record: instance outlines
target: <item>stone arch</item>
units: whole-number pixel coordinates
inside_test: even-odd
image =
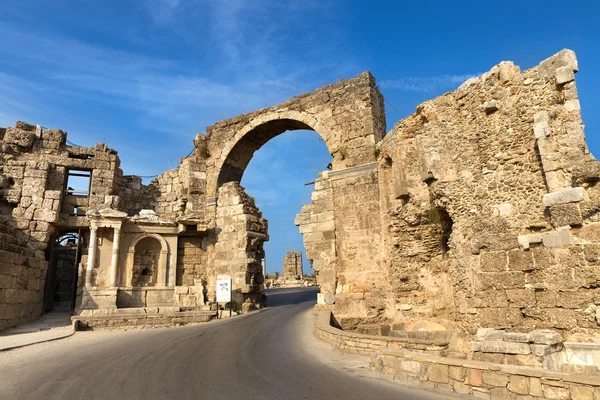
[[[201,166],[189,173],[199,182],[195,182],[191,192],[201,194],[207,201],[207,205],[212,205],[218,189],[225,182],[240,181],[244,171],[255,152],[271,139],[288,130],[313,130],[320,135],[333,158],[332,167],[334,171],[376,162],[376,143],[382,139],[386,129],[383,97],[379,91],[374,78],[368,71],[350,79],[343,79],[336,83],[290,99],[282,103],[225,120],[208,127],[206,136],[195,144],[198,154],[206,157],[203,170]]]
[[[221,151],[220,157],[216,162],[216,168],[218,172],[214,188],[209,188],[209,193],[215,193],[222,184],[231,181],[240,182],[244,171],[254,154],[258,150],[271,139],[289,130],[311,130],[316,132],[323,140],[332,156],[339,150],[339,144],[335,142],[333,131],[326,123],[314,115],[300,111],[276,111],[260,115],[252,119],[236,133]]]
[[[158,275],[156,285],[159,286],[166,286],[168,281],[168,270],[169,248],[167,241],[159,234],[151,233],[143,233],[136,236],[132,241],[128,249],[126,265],[126,277],[125,282],[126,286],[132,286],[133,273],[135,258],[136,247],[138,243],[144,239],[151,238],[156,240],[159,242],[161,250],[159,255],[157,273]]]

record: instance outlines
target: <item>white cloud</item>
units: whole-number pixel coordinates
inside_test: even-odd
[[[159,27],[145,27],[151,32],[154,28],[158,34],[171,27],[177,38],[186,38],[180,49],[189,49],[190,55],[179,56],[169,51],[153,53],[151,44],[136,39],[152,40],[139,31],[135,41],[121,46],[81,40],[73,36],[65,37],[51,31],[23,30],[19,25],[0,23],[0,126],[12,125],[18,119],[50,127],[68,130],[70,140],[84,146],[106,138],[109,145],[119,150],[125,172],[149,175],[177,165],[177,159],[189,152],[193,135],[215,122],[277,103],[325,84],[328,75],[334,79],[353,65],[351,61],[332,57],[324,57],[318,52],[329,51],[315,45],[314,54],[295,54],[285,50],[290,27],[286,22],[300,19],[291,17],[291,13],[300,13],[311,7],[326,11],[326,1],[308,5],[295,1],[285,1],[269,6],[262,0],[249,2],[144,0],[149,13]],[[202,59],[210,60],[207,64],[194,65],[189,60]],[[153,135],[144,143],[138,143],[139,135]],[[277,24],[272,24],[274,13],[281,14]],[[72,104],[82,106],[77,110],[70,108]],[[157,163],[156,153],[164,160]],[[173,139],[167,142],[160,134]],[[118,121],[127,118],[122,127]]]
[[[190,128],[192,124],[198,129],[222,119],[276,103],[305,90],[308,86],[297,83],[292,73],[288,76],[282,75],[272,78],[262,77],[249,73],[247,78],[221,82],[183,72],[175,62],[91,45],[69,39],[21,32],[6,25],[0,25],[0,36],[5,38],[0,49],[0,55],[12,60],[15,67],[24,63],[37,65],[40,76],[24,78],[5,73],[0,75],[0,87],[3,89],[0,104],[14,103],[19,99],[20,104],[13,104],[9,107],[15,113],[27,115],[29,110],[23,99],[30,98],[30,108],[37,108],[41,105],[32,91],[41,91],[54,95],[61,95],[110,101],[113,105],[136,110],[141,113],[140,122],[151,128],[172,132],[180,128]],[[26,45],[28,52],[18,52],[18,48]],[[52,104],[46,103],[44,107],[48,112],[52,109]],[[192,132],[182,132],[188,136]]]
[[[384,80],[380,82],[380,87],[384,89],[394,89],[414,92],[433,93],[445,90],[449,90],[457,87],[465,81],[481,74],[464,74],[462,75],[444,75],[425,77],[408,77],[391,80]]]

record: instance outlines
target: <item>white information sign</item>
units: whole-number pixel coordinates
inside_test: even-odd
[[[217,279],[216,284],[216,300],[218,303],[223,302],[230,302],[231,298],[232,280],[229,278],[225,279]]]

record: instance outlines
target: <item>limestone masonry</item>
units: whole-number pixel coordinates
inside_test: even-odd
[[[577,59],[572,51],[566,49],[524,72],[510,62],[502,62],[480,77],[468,80],[456,90],[419,105],[414,114],[399,121],[387,135],[383,98],[372,75],[367,72],[275,105],[214,124],[194,139],[195,152],[145,186],[139,177],[123,175],[117,152],[102,144],[86,148],[67,144],[65,132],[19,122],[0,132],[0,330],[36,319],[45,311],[65,306],[92,327],[104,317],[129,315],[201,319],[215,307],[216,276],[229,276],[233,282],[233,308],[241,313],[263,305],[263,243],[268,240],[268,223],[239,182],[254,152],[272,138],[288,130],[311,129],[319,133],[333,157],[332,168],[317,176],[311,203],[302,207],[295,221],[303,235],[306,252],[320,286],[317,309],[331,311],[343,330],[375,335],[443,332],[449,351],[476,360],[521,365],[572,372],[597,373],[600,362],[600,262],[600,165],[587,149],[576,86]],[[302,277],[301,252],[286,255],[284,276]]]
[[[292,251],[287,253],[284,257],[283,266],[283,280],[299,280],[303,278],[302,255],[302,251]]]

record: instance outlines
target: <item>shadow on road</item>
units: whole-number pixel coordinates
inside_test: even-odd
[[[274,307],[311,302],[316,303],[316,296],[319,291],[319,288],[310,287],[312,288],[293,288],[271,289],[264,290],[267,297],[266,304],[267,307]]]

